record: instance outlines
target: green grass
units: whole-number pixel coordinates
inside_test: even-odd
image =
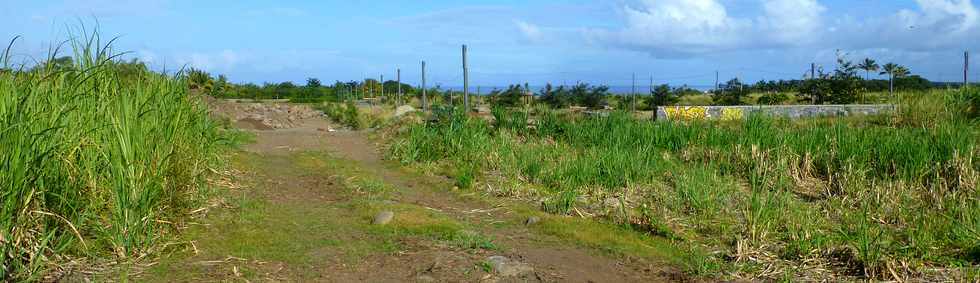
[[[0,280],[35,280],[65,256],[114,259],[123,261],[153,252],[206,192],[205,179],[217,163],[222,145],[229,144],[200,101],[188,94],[184,77],[153,73],[141,65],[118,62],[108,45],[101,45],[98,34],[81,32],[84,37],[67,42],[74,59],[69,67],[44,64],[28,69],[0,72],[0,170],[0,271]],[[13,62],[0,57],[0,65],[13,68]]]
[[[361,114],[359,108],[351,101],[344,103],[325,102],[316,106],[317,109],[322,111],[333,120],[344,125],[356,130],[363,128],[367,124]]]
[[[618,222],[625,218],[636,229],[679,240],[692,249],[706,251],[710,258],[689,257],[693,272],[728,270],[732,273],[756,277],[765,265],[789,272],[788,278],[811,278],[820,274],[807,273],[807,264],[828,264],[836,275],[864,278],[888,278],[886,265],[902,262],[917,266],[953,268],[980,264],[976,251],[980,238],[980,194],[977,187],[979,165],[973,161],[980,138],[975,113],[978,92],[935,91],[920,93],[901,93],[895,99],[901,107],[894,115],[793,120],[755,116],[739,122],[654,122],[637,120],[622,112],[606,117],[583,117],[537,110],[527,117],[524,111],[494,110],[495,123],[468,118],[458,113],[442,114],[436,122],[412,126],[391,142],[390,156],[406,164],[478,167],[483,174],[451,169],[456,179],[487,176],[472,182],[514,182],[547,197],[541,209],[562,215],[576,208],[588,210],[592,206],[575,200],[582,197],[600,200],[610,196],[627,196],[629,211],[599,210],[599,214]]]

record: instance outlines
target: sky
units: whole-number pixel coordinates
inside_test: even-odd
[[[716,71],[723,81],[736,77],[746,81],[801,78],[813,62],[827,71],[834,69],[837,51],[854,61],[872,58],[880,63],[893,62],[910,67],[911,72],[935,81],[962,81],[963,51],[980,51],[980,8],[978,0],[599,0],[595,1],[555,0],[520,1],[502,0],[337,1],[179,0],[0,0],[0,41],[21,37],[13,46],[14,61],[28,61],[46,57],[51,47],[69,38],[71,28],[96,26],[105,38],[117,37],[112,50],[149,63],[156,71],[193,67],[228,76],[231,81],[256,83],[290,81],[301,83],[312,76],[326,83],[373,78],[393,79],[400,67],[403,82],[419,85],[421,60],[426,60],[428,84],[449,87],[462,85],[461,44],[469,45],[470,85],[496,86],[527,82],[533,85],[586,83],[620,86],[632,85],[634,73],[638,85],[661,84],[704,86],[714,85]],[[969,80],[980,81],[980,60],[974,60]]]

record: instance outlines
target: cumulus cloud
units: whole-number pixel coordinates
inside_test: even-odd
[[[752,24],[747,20],[730,17],[725,7],[714,0],[643,0],[640,7],[627,6],[622,9],[627,27],[619,31],[599,30],[589,30],[588,35],[594,40],[628,48],[645,49],[657,54],[688,53],[695,53],[734,47],[740,45],[743,39],[738,35]]]
[[[812,34],[819,32],[822,25],[822,13],[827,10],[815,0],[768,0],[763,2],[764,16],[759,18],[758,22],[763,32],[772,36],[774,41],[788,44],[809,42],[813,39]]]
[[[980,44],[978,29],[980,13],[970,0],[916,0],[917,10],[904,9],[877,17],[857,19],[841,16],[834,18],[826,17],[827,9],[816,0],[759,0],[755,17],[738,17],[730,15],[728,9],[718,0],[642,0],[621,8],[624,27],[617,29],[588,29],[584,35],[593,42],[608,46],[647,52],[659,57],[681,57],[714,52],[760,48],[785,48],[802,46],[820,48],[879,48],[901,50],[919,50]]]
[[[224,50],[217,52],[195,52],[188,54],[184,54],[175,56],[178,65],[186,66],[209,71],[225,71],[234,69],[240,61],[242,56],[238,52],[231,50]],[[157,56],[151,52],[148,51],[140,53],[152,56],[151,59]]]
[[[831,37],[837,44],[862,48],[883,48],[919,51],[947,47],[977,47],[980,41],[975,38],[980,37],[978,9],[968,0],[917,0],[918,10],[903,9],[892,15],[886,17],[859,21],[847,22],[839,28],[838,38]]]
[[[540,42],[544,40],[544,36],[539,26],[519,20],[515,20],[514,22],[518,29],[526,40],[533,42]]]

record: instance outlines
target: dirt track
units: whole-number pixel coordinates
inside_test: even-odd
[[[403,171],[397,165],[384,161],[366,132],[347,131],[319,117],[295,119],[287,129],[251,129],[256,137],[255,142],[246,146],[243,161],[233,167],[241,173],[235,178],[246,187],[241,195],[243,205],[252,202],[268,204],[257,211],[219,211],[207,219],[203,229],[190,234],[196,254],[171,259],[144,278],[154,281],[226,281],[240,279],[268,281],[387,282],[433,281],[438,282],[636,282],[685,281],[686,277],[675,268],[647,259],[631,259],[614,256],[567,242],[522,225],[530,212],[524,205],[453,191],[450,181],[440,177],[427,177]],[[433,219],[445,218],[490,239],[498,249],[461,249],[431,238],[393,234],[376,235],[378,228],[363,223],[371,220],[357,198],[370,196],[349,193],[351,178],[370,178],[370,174],[395,190],[379,203],[381,207],[405,207],[406,212],[396,210],[395,221],[410,221],[414,211],[427,211]],[[489,256],[503,256],[531,267],[533,271],[509,277],[482,267]],[[262,229],[290,231],[274,239],[260,236],[275,232]],[[329,242],[340,241],[335,249],[310,242]],[[395,247],[373,252],[371,247],[390,245]],[[227,246],[230,241],[244,242],[232,248]],[[290,253],[304,259],[292,262]],[[359,176],[350,174],[351,170],[367,173]],[[345,168],[332,171],[331,163]],[[290,226],[280,226],[282,221],[295,222]],[[281,241],[296,242],[288,246],[281,246]],[[293,221],[296,216],[310,218]],[[342,260],[354,256],[355,261]],[[321,164],[313,167],[304,164]]]

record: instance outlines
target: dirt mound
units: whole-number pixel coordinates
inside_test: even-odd
[[[268,130],[293,128],[301,124],[300,122],[306,119],[324,116],[322,112],[314,109],[307,105],[301,105],[273,102],[246,102],[207,98],[207,102],[212,114],[228,118],[233,121],[236,126],[244,129],[259,130]]]

